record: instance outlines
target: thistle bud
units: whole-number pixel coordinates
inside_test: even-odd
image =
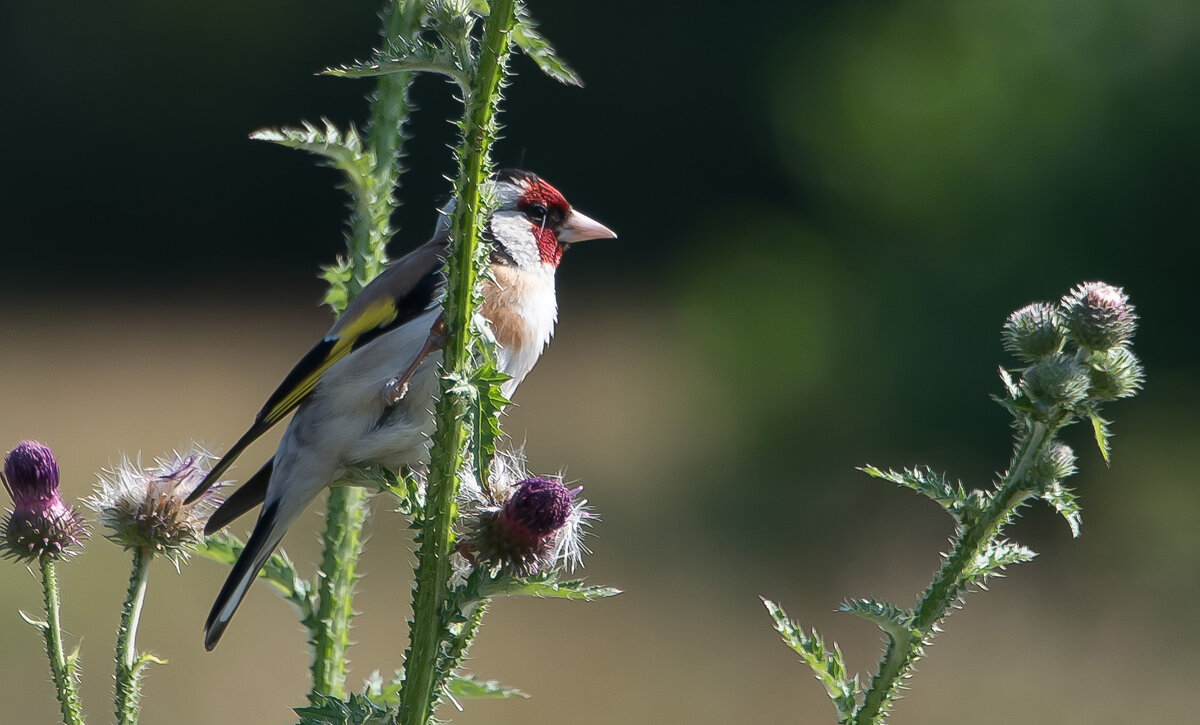
[[[560,561],[573,564],[579,554],[579,528],[586,515],[582,501],[576,501],[575,496],[581,489],[570,490],[557,478],[530,477],[516,483],[509,497],[497,506],[479,508],[469,519],[469,533],[464,545],[475,559],[500,568],[506,568],[516,575],[524,577],[536,575]]]
[[[1115,347],[1102,352],[1093,353],[1089,360],[1091,386],[1088,396],[1097,401],[1108,401],[1135,396],[1142,388],[1144,381],[1144,371],[1141,364],[1135,354],[1126,347]]]
[[[1030,480],[1036,485],[1042,488],[1073,475],[1076,471],[1076,456],[1073,450],[1065,444],[1055,441],[1043,449],[1030,470]]]
[[[204,478],[212,458],[205,452],[196,449],[184,454],[176,452],[169,457],[155,460],[155,465],[143,468],[140,463],[124,458],[121,464],[101,472],[95,494],[86,503],[99,513],[103,524],[107,528],[106,538],[128,549],[142,549],[165,556],[178,566],[203,539],[204,523],[221,502],[214,494],[219,484],[193,503],[185,505],[184,500]]]
[[[1002,332],[1004,348],[1027,362],[1035,362],[1060,352],[1063,343],[1065,330],[1057,309],[1048,303],[1034,303],[1012,313],[1006,321]]]
[[[1099,281],[1079,284],[1071,293],[1063,297],[1061,307],[1066,326],[1071,337],[1078,346],[1090,351],[1104,351],[1122,345],[1131,339],[1136,329],[1137,317],[1123,289]]]
[[[75,554],[75,549],[87,535],[83,520],[74,508],[64,503],[59,494],[59,468],[50,448],[36,441],[25,441],[18,444],[6,457],[1,478],[14,503],[4,526],[4,534],[0,546],[6,558],[29,561],[43,557],[61,558]]]
[[[1032,401],[1041,405],[1051,405],[1072,408],[1087,398],[1091,381],[1087,370],[1079,363],[1067,356],[1059,354],[1049,357],[1038,362],[1026,371],[1021,381],[1021,388]]]

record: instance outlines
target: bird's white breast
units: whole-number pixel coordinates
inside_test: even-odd
[[[557,307],[554,282],[554,269],[549,265],[539,263],[531,268],[493,265],[494,282],[485,283],[483,313],[489,322],[498,347],[497,355],[500,369],[512,377],[501,390],[509,398],[519,383],[531,370],[552,337],[557,317]]]

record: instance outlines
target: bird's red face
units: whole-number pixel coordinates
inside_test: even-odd
[[[565,219],[571,212],[571,207],[561,193],[551,185],[534,176],[519,198],[517,205],[518,210],[524,213],[532,225],[539,255],[542,262],[556,266],[560,263],[564,248],[559,239],[559,232]]]
[[[557,267],[561,260],[566,244],[593,239],[615,238],[616,234],[600,223],[573,209],[562,194],[555,187],[530,172],[508,169],[498,172],[496,179],[496,189],[500,204],[489,224],[494,239],[519,266],[529,261]]]

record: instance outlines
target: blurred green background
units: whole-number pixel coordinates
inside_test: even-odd
[[[1042,507],[1026,511],[1013,535],[1042,553],[953,616],[895,712],[893,723],[1186,723],[1200,656],[1195,413],[1199,399],[1194,289],[1200,156],[1200,11],[1193,0],[1022,0],[667,4],[618,0],[604,4],[532,3],[544,30],[588,81],[585,91],[558,86],[518,58],[497,161],[538,171],[622,238],[572,250],[560,274],[560,334],[518,396],[506,428],[543,472],[566,468],[602,515],[586,575],[628,593],[605,603],[499,601],[472,655],[472,671],[531,692],[532,700],[468,703],[456,723],[833,722],[833,709],[800,661],[779,643],[756,596],[766,594],[843,646],[853,669],[871,670],[880,644],[869,624],[831,612],[844,596],[884,596],[908,606],[938,563],[950,523],[932,504],[853,471],[854,466],[930,464],[980,487],[1007,464],[1008,418],[986,395],[998,391],[999,327],[1010,310],[1095,278],[1126,286],[1144,319],[1136,344],[1149,373],[1144,395],[1108,408],[1116,432],[1114,464],[1106,469],[1080,427],[1066,436],[1081,454],[1082,539]],[[87,495],[98,469],[139,450],[146,458],[196,439],[221,449],[235,440],[280,378],[329,323],[315,269],[340,251],[344,200],[333,175],[304,155],[245,140],[252,129],[327,116],[340,124],[364,118],[367,82],[314,77],[319,68],[365,56],[376,39],[376,2],[16,3],[0,5],[0,134],[6,138],[0,207],[6,276],[0,299],[0,448],[38,437],[59,453],[69,496]],[[149,673],[144,723],[286,723],[307,689],[307,651],[288,607],[262,586],[252,593],[218,651],[203,653],[200,626],[225,572],[199,560],[179,574],[159,563],[139,644],[172,662]],[[411,546],[400,518],[378,505],[363,570],[352,683],[397,665],[403,648]],[[123,554],[99,538],[63,571],[66,627],[82,644],[86,703],[95,723],[108,713],[112,641],[126,574]],[[0,683],[5,723],[53,723],[56,709],[37,634],[16,616],[40,608],[36,579],[11,564],[0,569]],[[449,184],[450,87],[433,78],[421,80],[394,256],[426,238]],[[310,515],[284,543],[299,562],[314,561],[319,521]],[[250,450],[242,475],[270,453],[274,438]]]

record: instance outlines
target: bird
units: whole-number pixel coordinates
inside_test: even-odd
[[[205,649],[211,651],[218,643],[258,573],[294,521],[317,496],[352,466],[378,464],[392,470],[419,466],[426,457],[433,425],[432,401],[437,389],[444,332],[440,310],[445,291],[443,262],[449,250],[449,220],[457,201],[452,198],[443,208],[432,238],[388,267],[362,290],[324,336],[294,367],[262,407],[251,426],[217,462],[186,500],[197,501],[228,469],[252,442],[294,411],[274,455],[215,511],[206,524],[205,534],[214,533],[259,504],[263,505],[251,534],[218,595],[205,624]],[[536,363],[551,338],[558,315],[554,276],[567,246],[585,240],[617,238],[610,228],[574,209],[557,189],[530,171],[502,168],[489,181],[496,205],[487,220],[482,236],[491,242],[490,273],[483,281],[481,311],[496,342],[496,369],[510,377],[500,385],[507,399]]]

